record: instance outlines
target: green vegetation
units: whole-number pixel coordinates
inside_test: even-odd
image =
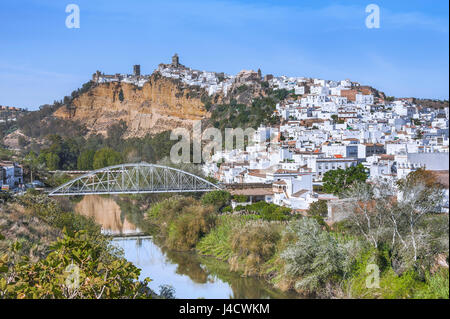
[[[202,204],[207,205],[213,205],[219,209],[225,206],[229,202],[231,197],[230,193],[229,193],[225,191],[213,191],[203,195],[201,200]]]
[[[216,219],[216,213],[213,205],[205,205],[191,197],[174,196],[153,205],[147,213],[146,220],[148,224],[148,229],[157,229],[158,236],[163,240],[163,244],[171,249],[178,250],[189,250],[194,248],[198,241],[214,227]]]
[[[123,258],[105,241],[100,241],[96,238],[90,238],[86,232],[82,231],[69,236],[66,232],[63,237],[52,244],[50,253],[44,258],[35,263],[31,263],[26,257],[19,260],[14,260],[15,252],[20,249],[20,245],[14,245],[8,254],[4,254],[0,259],[0,298],[37,299],[58,299],[65,298],[69,299],[88,298],[100,299],[105,298],[123,298],[130,299],[151,297],[152,293],[146,284],[151,280],[147,278],[142,282],[138,281],[140,270]]]
[[[247,215],[223,215],[219,216],[216,223],[216,227],[200,240],[196,247],[198,252],[204,255],[213,256],[230,264],[230,270],[242,272],[246,275],[261,275],[270,270],[272,259],[277,251],[282,235],[282,230],[286,227],[278,222],[270,222],[262,220],[260,216],[252,214]]]
[[[2,235],[0,239],[0,298],[16,298],[20,299],[37,298],[55,299],[66,298],[93,298],[97,299],[112,298],[128,299],[157,297],[157,295],[146,286],[150,280],[138,281],[140,270],[123,258],[122,253],[111,245],[109,239],[100,233],[100,227],[93,220],[63,209],[60,204],[44,195],[28,194],[11,199],[0,207],[0,219],[2,227]]]
[[[251,127],[255,129],[262,124],[267,125],[274,125],[279,123],[279,117],[272,116],[277,103],[285,99],[290,93],[286,90],[279,90],[273,91],[268,88],[268,96],[255,98],[252,101],[250,105],[238,104],[236,100],[232,99],[229,104],[216,105],[211,108],[212,112],[210,122],[213,126],[222,130],[226,128],[246,128]],[[236,89],[238,94],[245,92],[248,88],[244,85]]]
[[[170,150],[172,146],[177,141],[171,141],[169,137],[170,132],[165,132],[154,135],[148,135],[142,138],[137,138],[123,139],[123,135],[126,130],[126,126],[124,122],[120,122],[108,128],[107,138],[100,135],[92,135],[85,139],[81,136],[73,137],[64,137],[60,135],[53,134],[46,137],[47,145],[28,152],[24,158],[23,163],[30,174],[34,174],[38,177],[46,176],[46,170],[90,170],[116,164],[120,164],[126,162],[138,162],[143,161],[155,163],[170,155]]]
[[[345,221],[328,226],[323,219],[327,211],[325,201],[319,201],[311,206],[307,217],[289,218],[281,222],[276,218],[266,218],[263,212],[271,205],[259,202],[249,206],[235,208],[237,212],[246,209],[245,213],[223,214],[232,210],[228,205],[222,209],[222,214],[217,217],[214,227],[200,238],[194,248],[201,254],[211,256],[228,262],[230,270],[265,278],[273,284],[285,290],[291,289],[303,294],[319,297],[360,298],[448,298],[449,292],[448,286],[449,278],[448,268],[439,266],[448,262],[448,216],[435,213],[436,203],[442,194],[442,188],[429,173],[419,170],[398,183],[406,199],[392,200],[392,189],[383,184],[368,184],[353,181],[340,196],[349,199],[340,208],[349,214]]]
[[[233,230],[236,225],[244,225],[246,221],[242,221],[237,218],[233,218],[228,215],[223,215],[218,217],[215,228],[211,230],[211,232],[201,239],[197,245],[196,248],[201,254],[206,255],[210,255],[215,257],[221,260],[226,261],[231,258],[233,253],[230,240]]]
[[[121,88],[119,92],[118,97],[121,103],[122,102],[124,101],[124,94],[122,88]]]
[[[328,209],[327,202],[326,200],[319,200],[317,201],[312,203],[309,208],[308,211],[308,215],[310,216],[314,216],[327,217],[328,213]]]
[[[96,152],[94,150],[90,149],[89,149],[81,152],[80,155],[77,159],[77,168],[80,170],[92,170],[93,168],[94,156]]]
[[[93,159],[92,167],[95,169],[99,169],[105,167],[119,164],[123,162],[122,158],[120,153],[108,147],[105,147],[95,152]]]
[[[269,222],[260,220],[258,221],[248,222],[239,228],[235,228],[231,237],[231,246],[233,253],[233,260],[230,260],[232,264],[236,262],[242,262],[244,266],[244,274],[248,275],[257,274],[261,271],[261,266],[272,258],[276,252],[277,244],[281,237],[280,230]]]
[[[291,209],[273,204],[270,204],[263,201],[259,201],[247,206],[241,207],[236,207],[236,211],[242,209],[249,212],[259,215],[263,219],[269,221],[284,221],[289,219],[292,217],[291,213]]]
[[[359,163],[357,166],[353,166],[349,167],[344,170],[343,169],[331,170],[326,172],[323,177],[323,190],[328,193],[339,195],[348,188],[355,182],[365,182],[368,176],[363,165]]]
[[[344,241],[337,236],[324,230],[314,219],[307,218],[303,218],[291,224],[290,224],[287,230],[297,239],[288,246],[286,250],[282,252],[281,257],[286,263],[285,271],[287,275],[294,279],[294,286],[297,291],[301,291],[309,293],[324,294],[322,291],[328,284],[335,284],[344,278],[349,271],[349,263],[352,259],[352,254],[358,254],[348,248],[357,246],[353,243]]]

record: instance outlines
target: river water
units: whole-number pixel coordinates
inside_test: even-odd
[[[238,273],[229,271],[229,267],[227,263],[219,261],[214,258],[201,256],[193,252],[179,252],[162,249],[154,241],[152,237],[144,235],[140,228],[125,216],[129,216],[117,198],[111,197],[90,195],[85,197],[75,205],[75,212],[93,218],[102,226],[102,232],[113,235],[113,244],[123,249],[125,258],[141,269],[140,279],[147,277],[153,279],[148,286],[158,293],[161,285],[168,285],[173,287],[176,298],[297,298],[294,294],[286,293],[272,287],[263,280],[252,277],[243,277]]]

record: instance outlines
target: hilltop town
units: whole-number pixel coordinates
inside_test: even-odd
[[[311,204],[319,200],[335,201],[337,196],[323,191],[323,177],[330,171],[343,170],[362,165],[369,176],[369,181],[380,179],[393,183],[420,168],[433,172],[446,188],[446,200],[441,209],[448,212],[449,118],[449,109],[434,101],[433,108],[413,98],[399,98],[389,97],[376,89],[348,79],[334,81],[315,78],[262,75],[261,70],[244,70],[235,75],[195,70],[183,65],[175,53],[170,64],[161,63],[152,75],[141,75],[140,65],[134,65],[132,74],[106,75],[99,71],[93,74],[92,81],[95,85],[86,91],[95,90],[93,94],[83,93],[66,106],[54,112],[57,117],[84,121],[90,129],[100,128],[96,132],[106,132],[114,120],[125,119],[128,130],[134,130],[138,136],[144,136],[148,132],[162,132],[175,127],[191,125],[192,120],[207,119],[211,113],[204,104],[203,94],[212,100],[232,101],[222,106],[234,111],[247,108],[256,109],[252,104],[256,99],[267,96],[268,92],[282,92],[281,97],[265,117],[274,119],[274,125],[261,124],[250,139],[253,143],[245,148],[218,152],[202,166],[205,174],[227,184],[257,184],[261,186],[234,193],[247,196],[248,202],[239,204],[244,205],[256,200],[262,200],[299,211],[306,211]],[[237,104],[234,99],[247,92],[247,105]],[[216,118],[220,122],[226,119]]]

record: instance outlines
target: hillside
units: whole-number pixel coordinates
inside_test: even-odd
[[[191,87],[187,88],[176,80],[162,77],[156,71],[141,88],[131,83],[120,82],[102,83],[94,85],[88,90],[72,100],[70,104],[66,104],[55,111],[54,115],[61,119],[68,119],[82,123],[88,129],[89,133],[99,133],[105,135],[109,126],[122,120],[126,123],[127,127],[126,137],[141,137],[148,133],[157,133],[177,127],[189,127],[193,120],[201,120],[209,116],[201,99],[204,91],[198,87]]]

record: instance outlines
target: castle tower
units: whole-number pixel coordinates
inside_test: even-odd
[[[179,62],[179,58],[177,53],[176,52],[172,58],[172,66],[178,68],[180,64]]]
[[[99,81],[101,74],[102,73],[98,70],[93,74],[92,79],[92,81],[97,82]]]
[[[133,68],[133,72],[134,76],[138,76],[136,77],[140,76],[141,72],[140,74],[140,65],[134,65]]]

